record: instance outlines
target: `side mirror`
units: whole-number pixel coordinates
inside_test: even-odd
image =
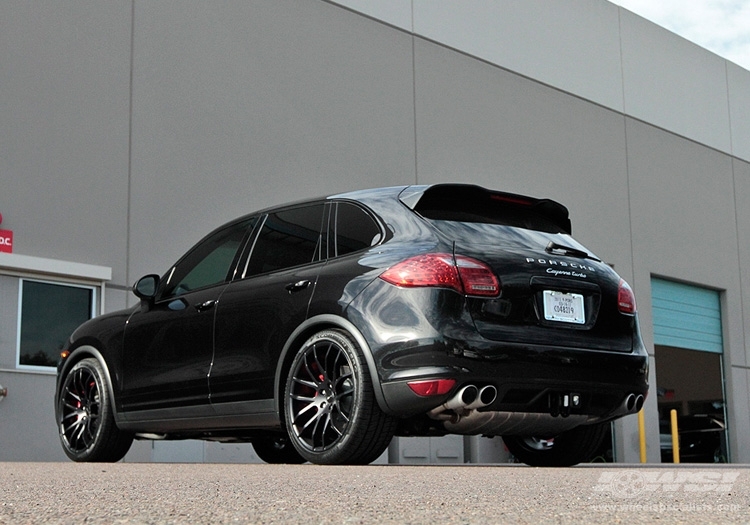
[[[133,293],[143,301],[150,302],[155,298],[160,280],[160,276],[153,274],[145,276],[138,280],[133,287]]]

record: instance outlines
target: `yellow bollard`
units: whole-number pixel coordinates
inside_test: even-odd
[[[640,463],[647,463],[647,452],[646,441],[645,422],[644,409],[641,409],[638,413],[639,440],[640,450]]]
[[[677,412],[674,408],[670,411],[671,427],[672,442],[673,452],[673,463],[678,464],[680,463],[679,446],[678,428],[677,417]]]

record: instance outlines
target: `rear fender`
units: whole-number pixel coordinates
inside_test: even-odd
[[[322,314],[310,318],[297,327],[287,340],[280,355],[276,372],[274,386],[274,409],[280,420],[282,419],[281,406],[281,396],[286,378],[286,365],[293,357],[307,338],[319,331],[329,328],[338,328],[344,330],[352,337],[362,350],[364,355],[371,378],[376,399],[381,410],[386,413],[391,413],[385,401],[375,362],[369,345],[363,335],[355,325],[346,319],[332,314]]]

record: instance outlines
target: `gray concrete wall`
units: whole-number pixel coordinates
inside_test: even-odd
[[[0,98],[0,212],[3,216],[2,228],[14,231],[14,253],[112,266],[116,284],[124,281],[127,258],[131,29],[131,6],[129,2],[76,1],[63,3],[10,1],[0,3]]]
[[[743,304],[750,304],[750,248],[747,241],[750,216],[750,73],[604,0],[566,1],[440,2],[432,0],[263,1],[195,2],[3,2],[0,7],[0,207],[4,228],[15,230],[15,253],[112,267],[105,298],[107,311],[135,303],[126,288],[142,274],[163,271],[200,237],[229,218],[274,203],[358,188],[397,184],[463,181],[560,200],[571,208],[575,236],[616,268],[635,287],[646,343],[653,350],[650,291],[651,276],[672,278],[721,290],[724,307],[725,359],[733,460],[750,462],[750,372]],[[14,373],[0,381],[30,381],[0,407],[0,442],[17,443],[0,450],[0,459],[36,459],[38,445],[28,448],[8,437],[6,421],[19,421],[19,407],[34,407],[52,390],[53,376]],[[633,416],[617,424],[620,460],[637,461],[637,432]],[[44,444],[56,441],[49,397],[49,414],[32,408],[23,433],[45,432]],[[15,359],[15,343],[0,333],[0,374],[9,374]],[[650,459],[658,460],[655,396],[648,398]],[[12,317],[15,304],[3,295],[0,311]],[[141,443],[132,458],[151,456],[154,448]],[[216,459],[218,448],[203,452]]]
[[[750,72],[622,8],[603,0],[505,0],[499,3],[480,0],[444,1],[424,0],[331,0],[339,4],[487,62],[686,137],[750,161]]]
[[[129,282],[146,272],[162,271],[201,234],[236,216],[274,203],[375,185],[407,184],[414,181],[414,122],[411,36],[324,2],[275,1],[267,2],[193,3],[190,10],[177,10],[169,1],[136,5],[133,83],[133,121]]]
[[[61,461],[67,459],[58,439],[54,415],[54,375],[21,371],[11,371],[3,369],[0,372],[0,385],[8,389],[8,395],[0,401],[0,461]]]

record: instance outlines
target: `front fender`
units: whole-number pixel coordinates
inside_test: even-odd
[[[107,363],[102,354],[98,349],[90,345],[82,345],[73,350],[70,354],[61,364],[58,370],[54,399],[55,405],[55,415],[59,420],[59,403],[62,380],[74,365],[84,359],[92,357],[98,360],[104,372],[107,386],[110,397],[113,401],[112,406],[113,414],[116,422],[120,421],[112,379],[110,373],[110,368]]]

